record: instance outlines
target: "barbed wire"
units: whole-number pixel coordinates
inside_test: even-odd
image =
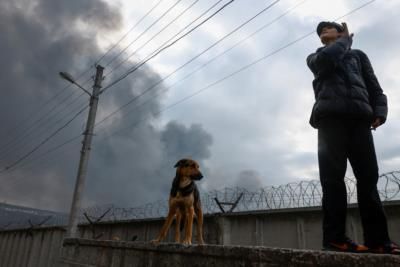
[[[0,231],[10,230],[17,229],[28,229],[32,230],[38,228],[48,226],[62,226],[67,224],[68,220],[68,214],[66,213],[55,212],[25,207],[7,204],[8,203],[0,203]]]
[[[320,182],[316,180],[304,180],[283,185],[266,187],[255,191],[250,191],[242,187],[226,188],[219,190],[214,190],[201,195],[202,207],[205,214],[212,214],[222,212],[215,199],[222,203],[233,203],[239,199],[235,207],[234,212],[269,210],[297,208],[312,207],[316,207],[321,206],[322,194],[322,190]],[[168,209],[168,201],[165,199],[132,208],[125,208],[117,207],[113,205],[95,206],[85,209],[86,213],[95,218],[107,210],[110,210],[102,221],[117,221],[137,219],[142,219],[157,218],[166,216]],[[382,201],[400,200],[400,171],[394,171],[380,175],[378,185],[378,191]],[[345,182],[347,190],[347,203],[357,203],[356,179],[346,177]]]
[[[218,204],[227,204],[232,205],[231,212],[244,212],[298,208],[315,207],[321,206],[322,190],[320,182],[316,180],[302,180],[304,181],[294,182],[278,186],[270,186],[254,191],[239,187],[227,188],[220,190],[213,190],[209,192],[201,194],[201,201],[204,214],[214,214],[223,212]],[[164,199],[133,208],[127,208],[119,207],[113,204],[93,206],[81,210],[80,224],[86,224],[90,223],[124,221],[138,219],[148,219],[165,217],[168,211],[168,200]],[[17,210],[27,213],[18,219],[12,218],[12,214],[8,214],[4,213],[0,225],[0,231],[4,230],[32,228],[37,228],[45,226],[65,226],[68,221],[68,214],[42,211],[26,208]],[[380,175],[378,183],[378,191],[382,201],[387,201],[400,200],[400,171],[394,171]],[[357,203],[356,179],[346,177],[345,182],[347,190],[347,203]]]

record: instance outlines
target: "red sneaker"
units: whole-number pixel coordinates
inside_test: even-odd
[[[343,242],[329,242],[325,245],[324,246],[323,250],[330,251],[344,252],[357,253],[365,253],[369,252],[369,250],[366,246],[358,244],[350,239],[347,239]]]
[[[400,247],[396,244],[394,242],[390,242],[390,243],[379,246],[374,247],[370,247],[369,252],[374,253],[381,254],[385,254],[400,255]]]

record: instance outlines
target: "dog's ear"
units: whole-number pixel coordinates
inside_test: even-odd
[[[180,160],[174,165],[174,169],[175,168],[182,166],[184,162],[183,161],[185,160]]]
[[[186,159],[182,159],[178,161],[174,166],[175,168],[180,167],[184,167],[188,165],[189,161],[189,160]]]

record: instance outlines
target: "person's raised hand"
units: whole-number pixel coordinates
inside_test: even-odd
[[[342,24],[343,30],[340,34],[339,32],[340,36],[344,37],[348,37],[352,38],[354,35],[353,33],[349,33],[349,32],[348,28],[347,23],[343,22],[340,24]]]
[[[354,35],[352,32],[350,35],[347,24],[348,23],[342,22],[343,31],[338,34],[339,39],[340,37],[344,37],[349,39],[348,49],[350,49],[352,45],[353,39],[352,39]]]

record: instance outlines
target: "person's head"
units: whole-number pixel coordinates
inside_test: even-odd
[[[325,45],[326,45],[334,41],[339,37],[341,32],[343,32],[343,26],[335,22],[334,22],[323,21],[318,24],[317,29],[317,33],[320,38],[321,42]]]

